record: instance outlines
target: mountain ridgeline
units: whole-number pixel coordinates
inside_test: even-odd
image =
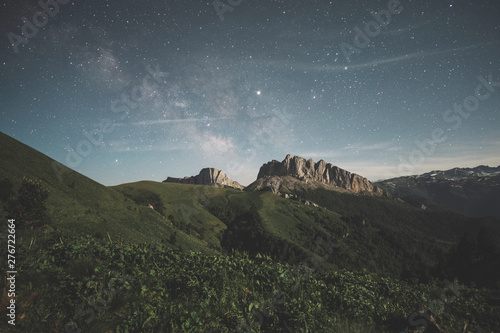
[[[243,186],[237,182],[230,179],[224,171],[213,168],[203,168],[198,175],[189,177],[179,178],[169,177],[163,182],[176,183],[188,184],[201,185],[208,185],[224,187],[230,187],[238,189],[243,189]]]
[[[263,165],[260,169],[256,182],[249,186],[253,190],[269,190],[275,193],[279,192],[283,185],[290,185],[290,177],[298,180],[309,188],[321,186],[333,190],[355,193],[370,194],[380,196],[384,195],[384,191],[371,183],[368,179],[340,168],[331,164],[321,160],[316,163],[311,159],[307,160],[298,156],[291,157],[289,153],[282,162],[274,160]]]
[[[479,166],[474,168],[455,168],[443,171],[433,171],[419,175],[400,177],[377,182],[377,184],[392,195],[416,206],[424,206],[436,210],[449,210],[476,217],[487,216],[500,217],[500,167]]]
[[[283,162],[271,161],[261,167],[256,180],[246,188],[230,179],[225,172],[212,168],[203,169],[196,177],[168,178],[164,182],[142,181],[107,187],[60,164],[39,152],[0,132],[0,214],[4,220],[16,217],[16,252],[24,253],[19,261],[16,296],[21,316],[16,326],[23,331],[63,332],[65,323],[74,322],[87,332],[141,331],[237,332],[242,318],[255,317],[255,308],[272,313],[259,328],[261,332],[298,332],[309,326],[311,331],[324,332],[335,322],[335,332],[373,331],[373,327],[382,327],[381,331],[401,332],[408,324],[408,316],[419,306],[429,306],[442,295],[442,287],[434,281],[457,278],[461,284],[474,285],[484,289],[467,288],[451,306],[447,305],[440,319],[449,332],[462,331],[464,319],[468,321],[475,333],[497,331],[500,299],[500,219],[493,217],[475,218],[444,209],[427,209],[396,197],[398,184],[373,184],[366,179],[330,164],[287,155]],[[108,272],[119,272],[132,278],[92,320],[75,309],[98,296],[97,291],[116,279]],[[31,187],[49,194],[36,206],[46,212],[44,220],[26,224],[26,214],[34,208],[26,198],[41,198],[37,193],[28,193]],[[480,178],[468,177],[494,192],[496,175],[484,169]],[[367,325],[358,330],[349,330],[344,327],[357,322]],[[286,296],[272,302],[282,290]],[[8,302],[5,291],[0,303]],[[297,275],[297,269],[306,273]]]

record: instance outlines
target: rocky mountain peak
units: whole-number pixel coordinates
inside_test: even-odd
[[[164,182],[177,183],[189,184],[202,185],[210,185],[222,187],[231,187],[239,189],[243,189],[245,187],[237,182],[230,179],[224,171],[213,168],[203,168],[198,175],[189,177],[179,178],[168,177]]]
[[[345,190],[356,193],[366,193],[378,195],[384,195],[383,190],[371,183],[368,179],[353,173],[344,170],[322,160],[315,163],[312,158],[307,160],[301,157],[288,154],[282,162],[275,160],[268,162],[261,167],[258,174],[258,179],[266,179],[273,178],[273,182],[276,182],[275,177],[283,177],[287,176],[292,177],[304,182],[317,182],[332,186],[336,188]],[[276,189],[276,184],[272,187]]]

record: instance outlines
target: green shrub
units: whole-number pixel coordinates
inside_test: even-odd
[[[17,194],[10,203],[9,211],[20,226],[28,227],[39,226],[48,223],[49,219],[48,220],[47,210],[45,203],[49,196],[49,192],[41,181],[29,179],[24,177]]]

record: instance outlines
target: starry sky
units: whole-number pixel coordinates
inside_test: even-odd
[[[42,1],[0,0],[0,131],[5,133],[105,185],[196,175],[204,166],[225,170],[231,178],[246,186],[255,180],[260,166],[270,160],[283,160],[287,153],[317,160],[321,159],[374,181],[399,176],[455,167],[496,166],[500,163],[500,4],[497,0],[462,1],[458,0],[415,1],[233,0],[200,1],[62,0]]]

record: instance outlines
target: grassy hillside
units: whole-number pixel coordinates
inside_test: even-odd
[[[158,212],[171,221],[177,230],[176,235],[185,233],[198,239],[212,249],[228,254],[234,249],[255,255],[260,253],[291,264],[297,263],[305,258],[317,256],[316,251],[326,242],[330,247],[327,260],[323,260],[318,264],[325,269],[343,268],[358,271],[366,271],[393,277],[414,277],[426,280],[435,275],[456,243],[448,238],[441,239],[418,230],[422,226],[408,227],[408,219],[397,223],[378,223],[376,212],[365,212],[369,217],[366,223],[347,214],[341,215],[333,211],[334,207],[329,209],[307,205],[297,200],[286,199],[269,192],[255,191],[244,192],[228,188],[217,188],[193,185],[149,182],[138,182],[120,185],[115,188],[139,205],[146,206],[151,204]],[[401,204],[389,201],[382,201],[381,207],[388,211]],[[417,216],[414,223],[426,223],[426,217]],[[179,242],[173,242],[178,249],[189,248]],[[340,193],[340,200],[353,200],[348,196]],[[415,209],[410,206],[404,206],[398,214],[404,214],[405,209]],[[359,208],[356,212],[363,213]]]
[[[321,207],[306,206],[303,201],[287,199],[268,192],[250,191],[182,184],[150,182],[139,182],[110,187],[106,187],[68,168],[58,177],[50,158],[2,134],[0,153],[3,160],[16,162],[1,164],[0,181],[6,179],[14,184],[14,193],[23,177],[38,179],[50,192],[47,203],[50,222],[46,228],[55,240],[59,241],[72,234],[88,234],[100,239],[123,243],[135,243],[162,244],[170,248],[203,251],[208,253],[227,252],[233,249],[266,254],[283,261],[294,263],[312,255],[320,243],[329,242],[335,250],[323,264],[330,268],[343,268],[360,271],[364,269],[388,276],[400,277],[415,276],[427,279],[435,274],[470,222],[463,216],[428,212],[385,198],[352,195],[320,189],[293,189],[301,197],[316,203]]]
[[[121,243],[158,243],[167,244],[175,229],[170,221],[153,209],[145,205],[139,205],[114,188],[104,186],[81,174],[63,166],[45,155],[0,132],[0,180],[5,184],[12,183],[12,192],[9,200],[14,200],[23,178],[38,180],[50,192],[46,204],[49,222],[45,229],[58,241],[74,234],[87,234],[99,238]],[[181,236],[187,245],[200,250],[205,247],[194,237]],[[9,214],[7,210],[9,201],[0,201],[1,216],[7,218]],[[35,241],[38,233],[32,231]]]
[[[328,259],[322,264],[330,269],[341,268],[359,271],[366,270],[387,276],[400,277],[408,276],[426,278],[436,273],[439,263],[443,261],[453,246],[454,242],[435,238],[414,230],[390,224],[375,224],[345,215],[340,215],[329,209],[308,205],[296,200],[286,199],[269,192],[246,192],[217,197],[209,203],[208,209],[229,226],[222,243],[231,248],[235,248],[253,253],[265,253],[283,261],[294,263],[314,254],[320,244],[329,243],[331,248]]]
[[[6,220],[22,202],[24,177],[50,192],[44,204],[48,218],[41,224],[25,224],[22,218],[16,221],[16,283],[17,325],[12,331],[27,332],[90,332],[400,332],[409,324],[408,318],[419,305],[431,309],[441,324],[452,332],[460,332],[466,319],[474,332],[489,332],[499,327],[494,315],[500,311],[497,280],[493,277],[500,262],[493,231],[477,227],[495,225],[495,221],[487,220],[476,221],[457,214],[427,212],[391,199],[354,195],[304,187],[294,187],[291,199],[263,191],[243,191],[227,188],[145,181],[106,187],[57,163],[57,173],[52,159],[0,133],[1,216]],[[468,283],[443,309],[441,302],[444,278],[452,279],[457,275]],[[9,302],[6,279],[2,279],[1,305],[4,310]],[[5,254],[0,260],[0,267],[8,267]],[[462,237],[463,233],[472,230],[472,238]],[[0,330],[7,327],[6,321],[0,321]],[[487,271],[489,279],[481,279]]]
[[[210,197],[240,191],[229,188],[222,189],[206,186],[183,184],[152,182],[153,181],[144,181],[140,182],[124,184],[113,187],[118,191],[138,205],[142,207],[150,207],[161,216],[171,222],[175,230],[175,235],[169,238],[174,247],[181,249],[193,249],[191,244],[178,239],[182,235],[188,235],[197,240],[200,245],[219,251],[221,247],[220,243],[223,232],[228,227],[216,217],[209,213],[203,206],[204,202]]]
[[[407,229],[413,233],[419,233],[429,237],[433,237],[457,242],[464,233],[477,233],[484,226],[492,227],[497,233],[500,229],[500,224],[498,219],[483,219],[471,218],[458,213],[447,211],[435,211],[413,206],[405,202],[388,198],[358,195],[343,193],[321,189],[310,191],[306,189],[296,192],[299,197],[315,202],[319,205],[335,211],[346,217],[354,219],[361,218],[368,222],[380,225],[389,225],[394,227]]]
[[[452,278],[448,263],[458,245],[459,240],[465,232],[477,235],[480,226],[494,224],[487,221],[476,221],[458,214],[425,211],[391,199],[347,194],[318,189],[311,191],[294,191],[302,198],[318,203],[319,207],[304,204],[304,200],[287,199],[269,192],[255,191],[241,191],[233,189],[180,184],[149,182],[137,182],[114,187],[140,206],[152,205],[157,212],[172,222],[176,230],[172,243],[174,248],[186,249],[190,247],[175,239],[178,235],[187,234],[216,252],[229,253],[233,250],[245,251],[253,255],[264,254],[280,261],[295,264],[308,257],[317,257],[317,251],[324,251],[323,244],[330,244],[328,259],[317,262],[319,266],[329,270],[341,268],[359,272],[366,271],[390,277],[428,281],[433,277]]]
[[[484,177],[473,176],[461,178],[453,178],[449,173],[450,169],[448,172],[431,176],[429,175],[400,177],[376,183],[394,196],[402,198],[408,202],[419,206],[423,204],[432,209],[437,210],[450,210],[475,217],[492,216],[500,217],[500,207],[498,203],[500,200],[500,175]]]
[[[461,332],[466,320],[471,333],[496,332],[500,329],[497,314],[500,308],[490,305],[486,291],[461,286],[454,282],[448,284],[438,281],[426,284],[414,284],[367,273],[355,273],[343,270],[330,271],[280,263],[266,256],[250,257],[244,253],[234,252],[230,254],[213,256],[187,251],[176,251],[142,245],[130,246],[98,241],[89,236],[73,239],[70,244],[57,244],[43,248],[20,246],[19,250],[28,256],[19,267],[18,292],[20,320],[12,332],[142,332],[339,332],[348,333],[401,332],[406,329],[414,329],[425,317],[413,317],[420,305],[432,309],[433,317],[448,332]],[[0,329],[7,325],[2,320]]]

